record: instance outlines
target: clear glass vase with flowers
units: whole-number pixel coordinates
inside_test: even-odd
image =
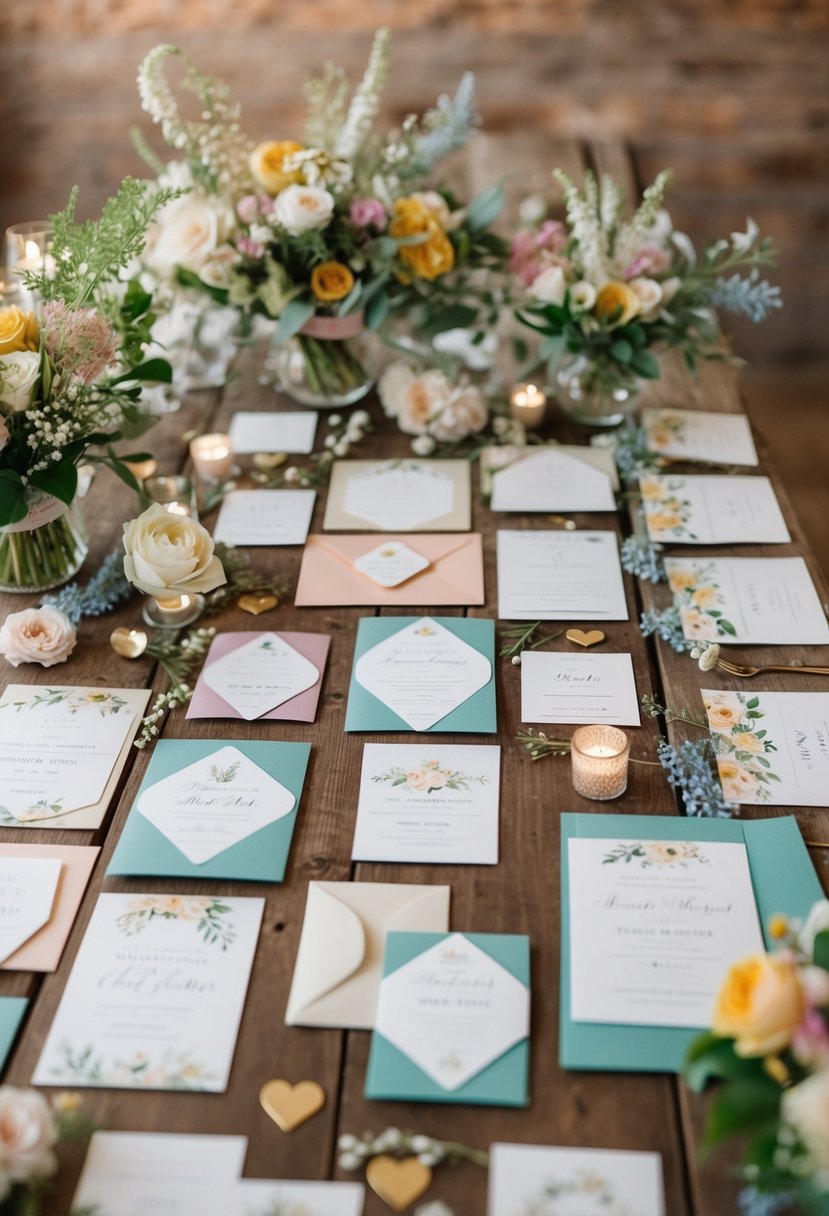
[[[583,424],[598,426],[618,425],[636,406],[643,383],[660,376],[659,354],[670,348],[680,349],[690,370],[702,359],[728,357],[716,310],[730,311],[760,322],[781,305],[779,290],[760,277],[760,270],[774,265],[771,242],[760,238],[756,225],[749,219],[746,231],[711,243],[698,255],[687,235],[674,230],[670,216],[661,205],[671,174],[663,171],[644,192],[640,205],[630,218],[625,218],[625,199],[618,185],[607,175],[598,182],[589,172],[580,191],[564,172],[554,172],[566,201],[566,223],[545,218],[518,232],[512,242],[510,267],[517,289],[524,294],[517,310],[518,320],[543,335],[538,356],[550,363],[561,410]]]

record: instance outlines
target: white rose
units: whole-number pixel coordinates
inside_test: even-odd
[[[378,385],[378,393],[386,415],[390,417],[397,417],[411,383],[415,378],[414,373],[408,365],[398,361],[389,365],[383,373]]]
[[[40,355],[36,352],[26,350],[0,356],[0,403],[11,408],[14,412],[26,410],[32,405],[38,389],[40,376]]]
[[[644,277],[639,277],[631,280],[628,285],[635,292],[640,304],[640,315],[646,319],[654,315],[662,300],[663,294],[661,285],[655,280]]]
[[[49,1104],[41,1094],[34,1090],[25,1090],[3,1085],[0,1089],[0,1200],[7,1195],[13,1184],[45,1179],[54,1174],[57,1168],[57,1158],[52,1150],[57,1138],[54,1120]]]
[[[335,200],[330,192],[321,188],[294,184],[287,187],[278,194],[275,201],[274,214],[276,220],[290,235],[298,235],[306,231],[326,227],[332,218]]]
[[[223,244],[203,263],[199,271],[199,278],[209,286],[221,289],[228,287],[230,280],[230,273],[233,268],[241,259],[239,254],[231,245]]]
[[[146,261],[160,275],[170,275],[177,265],[197,273],[225,239],[228,217],[225,210],[206,198],[191,194],[172,201],[160,212],[148,238]]]
[[[581,311],[589,311],[595,303],[597,293],[595,287],[589,282],[585,280],[580,280],[574,284],[570,289],[570,302],[573,307]]]
[[[453,390],[448,402],[430,428],[432,435],[441,442],[458,441],[482,430],[488,422],[489,413],[481,393],[475,386],[466,386]]]
[[[801,1083],[783,1092],[781,1112],[784,1122],[792,1127],[809,1153],[811,1167],[815,1170],[829,1169],[829,1069],[824,1068]]]
[[[123,544],[125,549],[124,572],[128,581],[147,594],[161,598],[174,594],[207,592],[227,582],[220,559],[215,556],[213,539],[204,527],[192,518],[168,512],[157,502],[135,519],[124,524]]]
[[[22,663],[36,662],[47,668],[65,661],[74,649],[76,642],[76,627],[62,611],[52,607],[28,608],[9,615],[0,629],[0,651],[12,666],[17,667]]]
[[[560,266],[554,265],[542,271],[535,279],[529,288],[530,295],[542,302],[557,305],[563,304],[566,291],[566,282],[564,272]]]

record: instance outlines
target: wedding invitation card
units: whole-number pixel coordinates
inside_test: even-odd
[[[497,557],[499,604],[499,618],[507,620],[571,620],[629,620],[616,534],[610,531],[499,530],[497,534]]]
[[[308,887],[306,908],[285,1020],[287,1025],[319,1026],[366,1029],[373,1027],[386,938],[390,930],[413,930],[430,933],[448,930],[450,886],[354,882],[311,882]]]
[[[81,1176],[73,1199],[72,1212],[85,1212],[99,1216],[148,1216],[152,1212],[168,1216],[225,1216],[233,1212],[234,1194],[244,1163],[248,1139],[239,1136],[97,1131],[92,1136]]]
[[[648,448],[653,452],[675,460],[700,461],[726,465],[757,466],[758,459],[748,418],[741,414],[672,409],[647,409],[642,412]]]
[[[665,558],[665,566],[675,603],[679,610],[684,636],[690,640],[709,640],[721,643],[810,645],[829,643],[829,624],[805,562],[801,557],[786,558],[750,558],[706,559]]]
[[[741,804],[812,806],[829,806],[829,693],[752,692],[748,693],[702,689],[702,695],[717,757],[718,771],[726,799]]]
[[[618,489],[618,477],[611,449],[560,445],[551,446],[495,447],[483,449],[481,460],[481,476],[482,492],[490,494],[490,506],[493,511],[552,512],[612,512],[616,510],[614,491]]]
[[[9,684],[0,698],[0,825],[19,827],[98,828],[103,820],[150,696],[150,690],[78,687],[61,685],[37,686]]]
[[[339,1182],[264,1180],[250,1180],[245,1178],[238,1181],[235,1190],[237,1202],[234,1216],[362,1216],[366,1188],[361,1183]]]
[[[397,731],[494,733],[497,728],[493,667],[494,655],[494,623],[490,620],[456,617],[367,617],[359,621],[345,727],[346,731]]]
[[[658,543],[694,544],[785,543],[791,541],[772,483],[765,477],[737,476],[689,476],[648,474],[640,476],[639,482],[647,531],[651,540]]]
[[[639,706],[631,656],[627,654],[546,652],[527,650],[521,656],[521,721],[528,723],[607,723],[617,725],[640,726]]]
[[[482,539],[480,534],[409,535],[391,536],[381,541],[372,536],[347,536],[311,535],[304,549],[295,598],[296,606],[352,606],[482,605],[485,601]]]
[[[4,970],[52,972],[56,970],[100,850],[96,847],[34,845],[3,843],[0,847],[0,965]]]
[[[370,530],[386,532],[448,531],[453,532],[467,531],[471,525],[470,484],[469,462],[465,460],[431,460],[407,458],[386,461],[358,460],[338,461],[333,464],[323,527],[327,530]]]
[[[661,1156],[650,1152],[496,1143],[490,1146],[487,1216],[648,1216],[665,1216]]]
[[[310,752],[311,744],[287,742],[162,739],[155,745],[147,771],[106,873],[281,882],[284,877]]]
[[[530,1003],[530,942],[526,935],[392,932],[388,936],[365,1087],[366,1097],[383,1100],[424,1101],[514,1106],[528,1106]]]
[[[329,635],[271,630],[267,632],[234,632],[219,634],[213,639],[187,711],[187,718],[240,718],[250,722],[258,719],[311,722],[315,719],[330,642]]]
[[[255,412],[241,411],[234,414],[230,425],[229,434],[233,453],[240,455],[258,453],[285,453],[310,454],[313,449],[318,417],[314,410],[301,411],[287,411]]]
[[[368,744],[364,745],[360,791],[352,856],[354,860],[443,864],[496,864],[498,860],[498,825],[500,746]]]
[[[231,491],[223,500],[213,534],[215,542],[245,547],[258,546],[287,546],[304,544],[307,538],[317,492],[312,489],[275,490],[257,489]]]
[[[35,1085],[225,1092],[264,906],[264,899],[180,894],[102,893],[98,899],[32,1079]]]

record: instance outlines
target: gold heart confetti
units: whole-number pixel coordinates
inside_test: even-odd
[[[276,469],[287,461],[287,454],[282,452],[274,453],[267,453],[262,452],[254,454],[252,462],[255,468],[266,471]]]
[[[282,1079],[275,1079],[266,1083],[261,1089],[259,1095],[260,1104],[283,1132],[289,1133],[313,1116],[324,1106],[326,1099],[325,1090],[314,1080],[304,1080],[294,1084]]]
[[[568,640],[585,648],[586,649],[599,644],[605,640],[606,636],[603,631],[596,629],[586,632],[576,628],[572,628],[567,630],[565,635]]]
[[[253,615],[258,615],[268,611],[276,607],[279,603],[277,596],[271,594],[263,595],[247,594],[240,597],[238,601],[238,607],[243,610]]]
[[[143,630],[131,629],[124,627],[117,627],[110,636],[110,643],[114,651],[123,658],[134,659],[140,657],[144,652],[148,644],[148,636]]]
[[[366,1180],[375,1193],[395,1212],[402,1212],[422,1196],[431,1185],[433,1174],[429,1166],[425,1165],[416,1157],[410,1157],[400,1160],[387,1155],[373,1157],[366,1169]]]

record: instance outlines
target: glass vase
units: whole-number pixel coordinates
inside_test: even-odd
[[[341,408],[357,403],[369,392],[375,381],[375,368],[370,334],[364,329],[362,314],[350,314],[344,317],[314,317],[290,340],[277,346],[272,358],[271,365],[276,376],[276,386],[298,403],[318,409]]]
[[[636,409],[643,386],[640,378],[616,364],[582,355],[576,355],[561,361],[556,376],[556,399],[562,411],[577,422],[587,426],[602,427],[616,427]]]
[[[68,506],[47,495],[34,494],[29,505],[29,513],[25,520],[0,529],[0,591],[34,593],[57,587],[71,579],[80,568],[88,552],[87,533],[77,500]]]

